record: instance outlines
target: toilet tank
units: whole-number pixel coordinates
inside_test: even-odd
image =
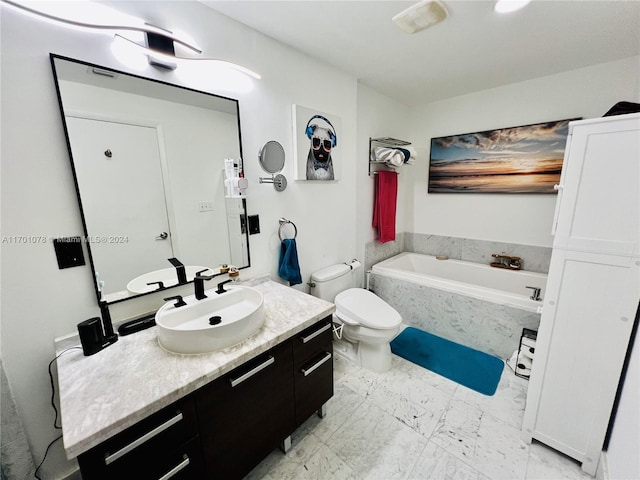
[[[322,299],[333,303],[336,295],[345,290],[356,286],[355,276],[350,265],[342,263],[326,267],[316,272],[311,275],[311,281],[312,285],[310,289],[311,295],[318,297]]]

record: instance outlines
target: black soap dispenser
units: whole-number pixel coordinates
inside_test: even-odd
[[[93,317],[78,324],[78,330],[83,352],[85,356],[93,355],[108,346],[117,341],[118,335],[114,333],[109,311],[106,302],[100,301],[100,307],[102,320],[98,317]]]

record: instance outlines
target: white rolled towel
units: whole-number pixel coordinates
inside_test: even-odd
[[[395,167],[401,166],[404,162],[404,154],[400,151],[394,148],[384,147],[378,147],[374,149],[374,161],[384,162],[389,165]]]
[[[517,363],[517,367],[523,369],[528,369],[530,370],[532,366],[532,359],[522,355],[521,354],[518,358]]]
[[[520,375],[529,377],[531,374],[531,368],[523,368],[518,365],[518,366],[516,369],[516,373]]]
[[[535,348],[536,344],[536,339],[534,339],[526,337],[522,337],[521,342],[522,345],[526,345],[528,347]]]
[[[533,360],[534,356],[535,348],[526,346],[527,345],[522,345],[520,350],[520,354],[522,357],[526,357]]]

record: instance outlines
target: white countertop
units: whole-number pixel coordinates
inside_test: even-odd
[[[333,304],[275,282],[268,280],[252,286],[263,293],[265,320],[264,327],[247,340],[228,348],[207,354],[191,355],[180,355],[166,352],[157,344],[156,327],[122,337],[114,344],[91,356],[84,356],[81,349],[70,350],[60,356],[57,362],[58,381],[64,448],[68,458],[73,458],[174,402],[292,336],[335,311]],[[58,354],[68,348],[60,342],[55,346]]]

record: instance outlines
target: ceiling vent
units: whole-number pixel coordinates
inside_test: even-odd
[[[391,18],[395,24],[404,31],[408,33],[415,33],[430,27],[442,21],[447,18],[448,12],[442,3],[438,1],[423,0]]]

